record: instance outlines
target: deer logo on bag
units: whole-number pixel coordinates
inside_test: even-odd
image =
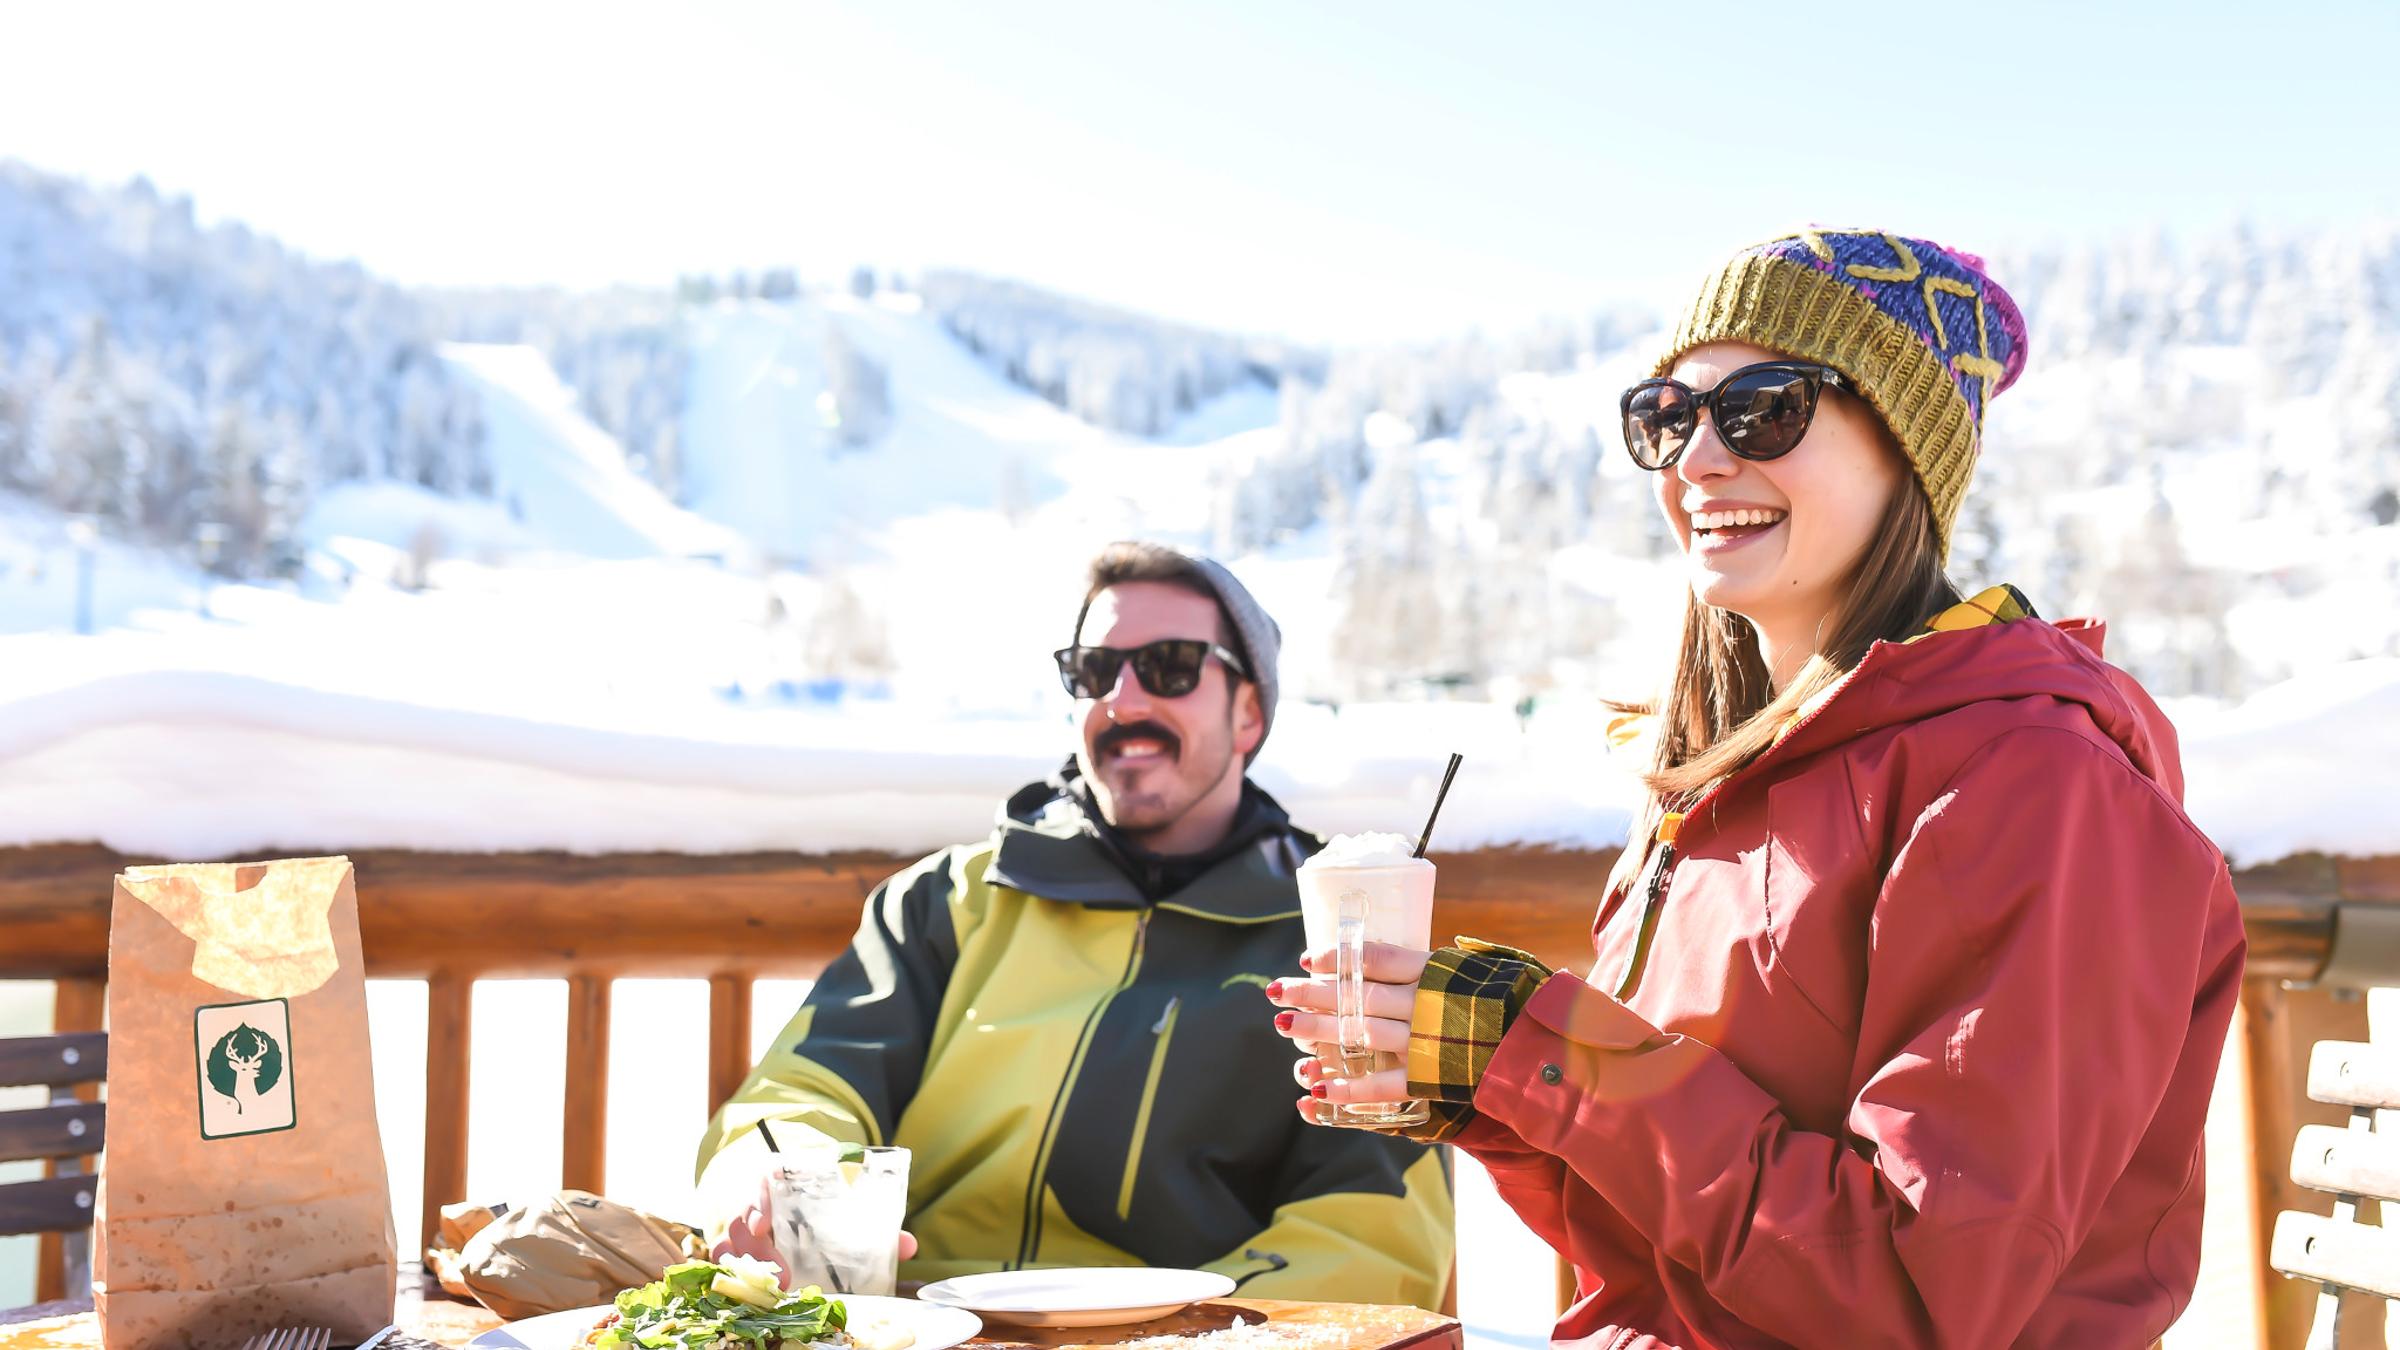
[[[290,1036],[288,1003],[280,998],[259,1002],[201,1007],[195,1014],[195,1047],[199,1050],[201,1135],[207,1140],[293,1128],[297,1120],[290,1068],[285,1048]]]

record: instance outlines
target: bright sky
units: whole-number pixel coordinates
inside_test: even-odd
[[[1796,222],[1886,225],[1981,251],[2048,239],[2217,228],[2243,216],[2266,228],[2400,218],[2399,4],[2343,0],[2272,21],[2266,8],[2205,0],[1902,6],[1364,3],[894,3],[845,4],[47,5],[13,8],[0,104],[0,154],[105,181],[137,174],[318,255],[352,256],[401,281],[589,284],[793,262],[823,278],[862,260],[884,267],[963,266],[1212,325],[1339,341],[1438,333],[1672,294],[1721,252]]]

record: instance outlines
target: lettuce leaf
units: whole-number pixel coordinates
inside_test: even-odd
[[[823,1339],[846,1328],[847,1309],[814,1286],[786,1293],[772,1310],[756,1308],[712,1291],[716,1277],[734,1273],[713,1262],[693,1261],[667,1268],[660,1280],[618,1293],[614,1302],[621,1321],[602,1332],[596,1343],[603,1350],[664,1350],[712,1345],[723,1338],[766,1348],[780,1341],[796,1342]]]

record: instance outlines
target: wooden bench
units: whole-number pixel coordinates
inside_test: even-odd
[[[2333,1196],[2331,1215],[2291,1210],[2277,1215],[2269,1259],[2275,1270],[2322,1286],[2310,1346],[2383,1345],[2381,1300],[2400,1298],[2400,1231],[2361,1221],[2360,1207],[2368,1201],[2400,1202],[2400,1135],[2376,1131],[2376,1111],[2400,1109],[2400,1050],[2366,1043],[2329,1041],[2316,1044],[2310,1059],[2307,1090],[2312,1101],[2349,1108],[2348,1126],[2307,1125],[2298,1130],[2290,1168],[2295,1183]]]

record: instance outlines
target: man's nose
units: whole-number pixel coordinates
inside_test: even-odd
[[[1111,687],[1102,701],[1112,714],[1125,721],[1125,714],[1148,710],[1152,696],[1141,686],[1130,657],[1120,663]]]

